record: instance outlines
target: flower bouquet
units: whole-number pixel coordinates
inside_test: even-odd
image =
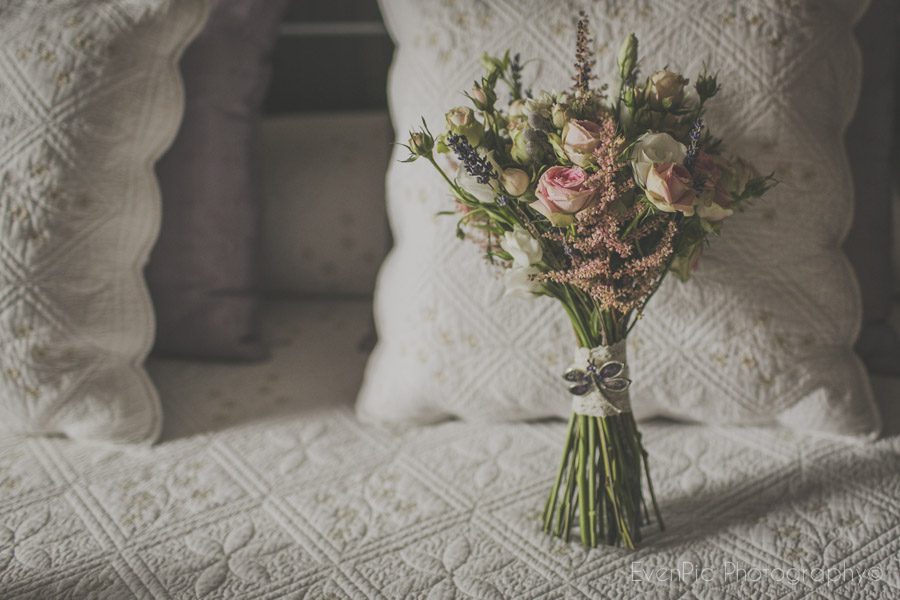
[[[454,108],[446,113],[446,130],[435,137],[426,125],[410,133],[408,161],[427,159],[442,176],[456,201],[457,236],[472,238],[482,245],[487,259],[503,268],[507,294],[549,296],[559,301],[571,321],[578,346],[572,366],[561,376],[574,404],[561,462],[543,514],[544,530],[568,540],[576,527],[582,544],[593,547],[600,543],[634,548],[641,539],[641,526],[655,521],[664,527],[650,477],[647,453],[631,411],[625,344],[627,335],[668,271],[687,280],[710,236],[719,234],[723,221],[773,185],[772,176],[759,176],[747,162],[724,154],[722,142],[709,133],[703,122],[704,106],[720,89],[715,75],[700,73],[691,89],[683,75],[662,69],[641,80],[638,69],[638,41],[632,33],[618,54],[618,91],[609,95],[605,86],[595,86],[588,19],[582,13],[577,25],[574,84],[569,91],[532,94],[523,89],[520,55],[483,56],[485,73],[466,95],[473,106]],[[501,80],[508,89],[509,100],[500,105],[497,88]]]

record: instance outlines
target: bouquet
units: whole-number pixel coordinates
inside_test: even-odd
[[[609,95],[605,86],[594,86],[592,42],[584,12],[577,23],[574,83],[569,91],[532,93],[523,89],[520,55],[483,56],[485,73],[466,95],[472,104],[446,112],[446,130],[435,137],[425,123],[408,138],[409,161],[423,159],[431,163],[445,181],[456,203],[457,236],[471,238],[482,245],[487,259],[502,268],[507,294],[552,297],[559,301],[571,321],[578,346],[572,366],[561,376],[574,404],[561,462],[543,514],[544,530],[568,540],[576,527],[582,544],[593,547],[600,543],[634,548],[641,539],[641,527],[655,521],[664,527],[650,477],[648,458],[630,408],[625,339],[666,274],[671,272],[683,280],[689,277],[711,235],[718,235],[725,220],[774,184],[772,176],[760,176],[746,161],[724,154],[722,142],[707,130],[703,118],[705,105],[720,89],[715,74],[700,72],[692,88],[681,74],[662,69],[641,80],[638,68],[638,41],[632,33],[624,42],[617,58],[618,91]],[[500,81],[508,88],[508,100],[501,104],[497,96]]]

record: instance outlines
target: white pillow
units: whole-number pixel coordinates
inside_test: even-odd
[[[26,433],[61,433],[77,438],[116,442],[149,442],[157,437],[162,422],[158,397],[142,365],[153,338],[154,320],[142,270],[159,227],[161,203],[152,165],[174,136],[182,111],[182,91],[176,63],[181,51],[202,24],[207,9],[203,0],[125,0],[32,2],[0,1],[0,364],[0,429]]]
[[[577,0],[564,5],[537,0],[448,3],[437,0],[381,0],[382,9],[397,46],[389,87],[393,122],[400,141],[423,115],[436,131],[442,127],[444,110],[464,101],[462,94],[479,72],[481,51],[499,54],[509,48],[531,61],[525,75],[536,88],[569,88],[577,11],[587,10],[599,48],[597,71],[601,77],[614,75],[615,51],[629,32],[638,34],[644,74],[669,64],[694,77],[705,62],[718,72],[724,91],[711,103],[708,124],[732,149],[755,163],[764,172],[775,171],[782,184],[748,212],[731,218],[705,255],[694,280],[684,285],[669,277],[630,339],[634,407],[638,416],[664,415],[718,423],[782,423],[792,427],[859,436],[875,435],[880,426],[866,374],[851,348],[861,319],[857,285],[839,246],[851,221],[852,189],[841,137],[854,109],[859,82],[859,56],[851,33],[865,0],[801,0],[786,10],[780,0],[599,3]],[[455,219],[434,214],[451,206],[445,188],[423,160],[412,165],[394,164],[387,175],[388,207],[396,244],[381,273],[376,293],[376,316],[380,340],[369,365],[357,411],[369,419],[425,422],[453,416],[476,420],[524,419],[568,414],[570,405],[560,375],[571,358],[575,342],[561,308],[553,301],[504,298],[498,271],[485,263],[474,245],[454,238]]]

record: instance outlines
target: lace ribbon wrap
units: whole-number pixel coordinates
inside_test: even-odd
[[[574,413],[587,416],[600,417],[612,416],[631,411],[628,372],[626,360],[626,342],[622,340],[610,346],[601,346],[590,349],[577,348],[572,366],[562,375],[572,396],[572,409]]]

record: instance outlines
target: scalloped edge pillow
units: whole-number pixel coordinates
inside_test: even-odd
[[[3,2],[0,6],[0,155],[0,415],[0,429],[18,433],[63,433],[73,438],[109,442],[153,442],[160,432],[162,418],[159,398],[143,366],[154,335],[153,312],[142,271],[159,227],[161,205],[153,164],[174,137],[183,109],[182,86],[176,63],[184,47],[199,30],[207,13],[204,0],[104,0],[87,3],[75,0],[55,2]]]
[[[855,277],[840,247],[851,220],[853,192],[842,136],[855,108],[860,81],[860,57],[851,29],[867,5],[863,0],[798,0],[788,10],[777,0],[709,2],[690,0],[677,5],[649,1],[597,3],[575,0],[564,8],[538,0],[521,1],[513,12],[505,2],[447,3],[436,0],[381,0],[382,10],[397,47],[389,84],[392,118],[400,142],[423,115],[432,128],[440,128],[444,111],[464,100],[461,94],[479,72],[482,51],[498,54],[509,48],[533,62],[527,75],[538,88],[568,88],[575,16],[582,7],[588,12],[599,47],[597,74],[613,76],[616,47],[630,31],[638,34],[644,71],[671,65],[693,76],[706,62],[718,71],[723,90],[710,107],[708,122],[736,153],[777,174],[782,183],[752,210],[730,219],[727,234],[713,241],[694,279],[686,285],[668,278],[629,340],[634,410],[639,417],[664,416],[714,423],[775,424],[833,434],[874,438],[881,427],[867,374],[852,349],[862,316]],[[454,416],[483,422],[568,415],[569,403],[560,376],[573,352],[574,340],[561,309],[551,300],[505,298],[498,272],[485,263],[475,247],[454,238],[454,219],[434,216],[449,205],[442,183],[425,166],[392,164],[387,177],[388,210],[396,244],[380,273],[374,306],[380,340],[370,360],[356,410],[363,419],[426,423]]]

